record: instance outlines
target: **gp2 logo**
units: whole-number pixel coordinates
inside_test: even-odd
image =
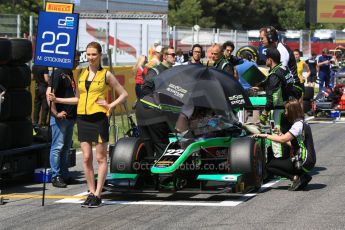
[[[165,156],[177,156],[177,157],[181,156],[181,154],[185,151],[182,149],[168,149],[164,155]]]
[[[74,18],[72,17],[67,17],[69,16],[65,17],[65,19],[59,19],[58,22],[58,26],[69,27],[73,27],[74,25]]]

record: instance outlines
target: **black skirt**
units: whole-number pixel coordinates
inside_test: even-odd
[[[105,113],[95,113],[97,114],[87,115],[78,115],[77,120],[78,136],[78,140],[81,142],[88,142],[105,143],[109,141],[109,121]]]

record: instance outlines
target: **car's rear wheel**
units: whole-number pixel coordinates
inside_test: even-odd
[[[238,57],[242,57],[242,54],[246,52],[250,54],[252,56],[252,60],[255,60],[253,61],[258,62],[259,60],[259,54],[257,48],[253,46],[252,46],[247,45],[242,47],[237,50],[236,55]]]
[[[244,181],[248,187],[248,185],[257,189],[261,187],[263,180],[264,163],[263,159],[263,155],[261,149],[259,145],[254,138],[244,137],[246,138],[240,138],[233,141],[229,150],[230,169],[232,173],[239,173],[244,175]]]
[[[141,170],[140,161],[146,154],[146,150],[143,142],[140,138],[130,137],[126,137],[118,140],[112,152],[110,152],[110,173],[136,173]]]

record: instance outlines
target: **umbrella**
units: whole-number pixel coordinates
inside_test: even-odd
[[[180,66],[177,66],[161,73],[155,80],[155,94],[158,94],[159,103],[166,104],[170,104],[170,101],[178,101],[185,105],[190,104],[196,106],[200,106],[210,108],[216,110],[229,111],[232,109],[241,108],[251,106],[249,99],[240,83],[230,76],[225,72],[212,67],[211,68],[195,65],[184,65]]]

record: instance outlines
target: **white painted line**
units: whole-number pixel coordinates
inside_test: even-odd
[[[197,202],[199,201],[194,202],[190,202],[166,201],[160,201],[162,202],[156,201],[133,201],[135,202],[127,201],[103,201],[103,204],[110,205],[116,204],[135,205],[158,205],[177,206],[236,206],[243,202],[244,201],[231,201],[213,202]]]
[[[58,203],[82,203],[84,199],[76,198],[67,198],[63,199],[60,200],[54,202]],[[79,194],[73,195],[76,196],[84,196],[88,195],[88,192],[84,192]]]
[[[179,206],[206,206],[229,207],[233,207],[238,205],[257,195],[257,193],[248,193],[241,196],[236,196],[236,201],[227,200],[216,202],[195,201],[191,202],[179,201],[135,201],[105,200],[104,199],[102,203],[105,205],[113,205],[117,204],[130,205],[156,205]],[[69,198],[67,199],[63,199],[55,202],[58,203],[70,203],[79,204],[83,202],[83,199],[77,199]],[[258,193],[262,192],[275,184],[279,182],[279,180],[271,181],[265,184],[259,189]],[[76,195],[74,196],[80,196],[87,195],[87,191]],[[210,194],[198,194],[193,197],[202,198],[198,195],[212,195]]]
[[[315,118],[316,117],[312,116],[304,119],[306,120],[304,121],[308,121],[311,120]]]

